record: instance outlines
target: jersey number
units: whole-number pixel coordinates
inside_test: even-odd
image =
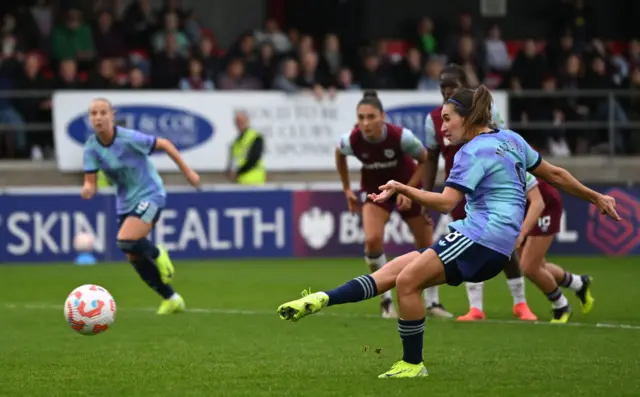
[[[526,190],[526,172],[522,163],[518,161],[515,165],[516,172],[520,181],[523,186],[523,190],[527,191]]]

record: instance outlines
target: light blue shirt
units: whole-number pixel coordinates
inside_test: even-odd
[[[501,253],[507,256],[511,255],[520,232],[525,213],[527,185],[527,172],[536,168],[541,163],[541,156],[518,134],[510,130],[496,130],[496,132],[481,134],[464,145],[455,155],[453,167],[445,185],[465,193],[467,202],[465,209],[467,215],[465,219],[452,222],[448,227],[457,231],[476,243]]]
[[[84,146],[84,169],[86,173],[96,172],[102,170],[111,183],[116,186],[116,209],[118,216],[132,212],[138,204],[145,201],[150,202],[160,207],[164,207],[166,200],[166,192],[161,178],[149,157],[155,148],[156,142],[156,137],[134,130],[116,127],[114,138],[111,144],[106,146],[100,142],[95,134],[88,138]]]

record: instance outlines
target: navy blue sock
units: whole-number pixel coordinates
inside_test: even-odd
[[[372,298],[378,295],[377,287],[374,279],[369,275],[363,275],[352,280],[334,289],[324,292],[330,297],[327,306],[356,302]]]
[[[425,323],[425,318],[418,320],[406,320],[398,319],[398,329],[403,345],[403,361],[413,364],[418,364],[423,362],[423,342]]]
[[[149,243],[147,251],[149,255],[153,260],[157,259],[160,254],[160,251],[157,246],[152,243],[148,240],[144,239]]]
[[[165,299],[169,299],[175,292],[171,286],[163,283],[158,269],[154,261],[147,257],[142,257],[132,263],[136,271],[144,281],[162,297]]]

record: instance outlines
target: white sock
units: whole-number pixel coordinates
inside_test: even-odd
[[[365,255],[365,260],[372,274],[373,273],[384,266],[387,262],[386,256],[383,252],[380,256],[376,257],[372,257]],[[388,300],[392,300],[393,296],[391,290],[389,290],[380,295],[383,301]]]
[[[172,296],[168,299],[171,300],[177,300],[181,297],[180,296],[179,294],[174,292]]]
[[[568,305],[568,301],[566,297],[563,295],[561,295],[560,298],[552,302],[552,307],[555,309],[557,309],[565,307]]]
[[[471,308],[475,308],[483,312],[483,290],[484,284],[483,282],[477,283],[471,283],[467,282],[466,287],[468,296],[469,304]]]
[[[507,279],[507,283],[511,292],[514,301],[514,305],[522,303],[526,303],[525,290],[525,284],[524,277],[518,277],[520,278]]]
[[[572,280],[569,285],[569,288],[575,291],[579,291],[583,286],[583,282],[581,276],[575,274],[571,274],[572,278]]]
[[[424,292],[424,294],[425,304],[427,308],[431,307],[431,306],[439,304],[439,293],[438,286],[434,286],[434,287],[427,288]]]

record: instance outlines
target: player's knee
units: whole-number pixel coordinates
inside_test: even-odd
[[[383,237],[384,239],[383,233],[370,233],[365,236],[365,252],[383,252]]]
[[[134,261],[139,258],[145,256],[149,252],[149,248],[151,244],[146,238],[136,240],[125,240],[117,239],[117,246],[127,257],[129,261]]]
[[[418,287],[415,281],[416,278],[406,271],[401,271],[396,280],[396,293],[399,295],[408,295],[414,292]]]

